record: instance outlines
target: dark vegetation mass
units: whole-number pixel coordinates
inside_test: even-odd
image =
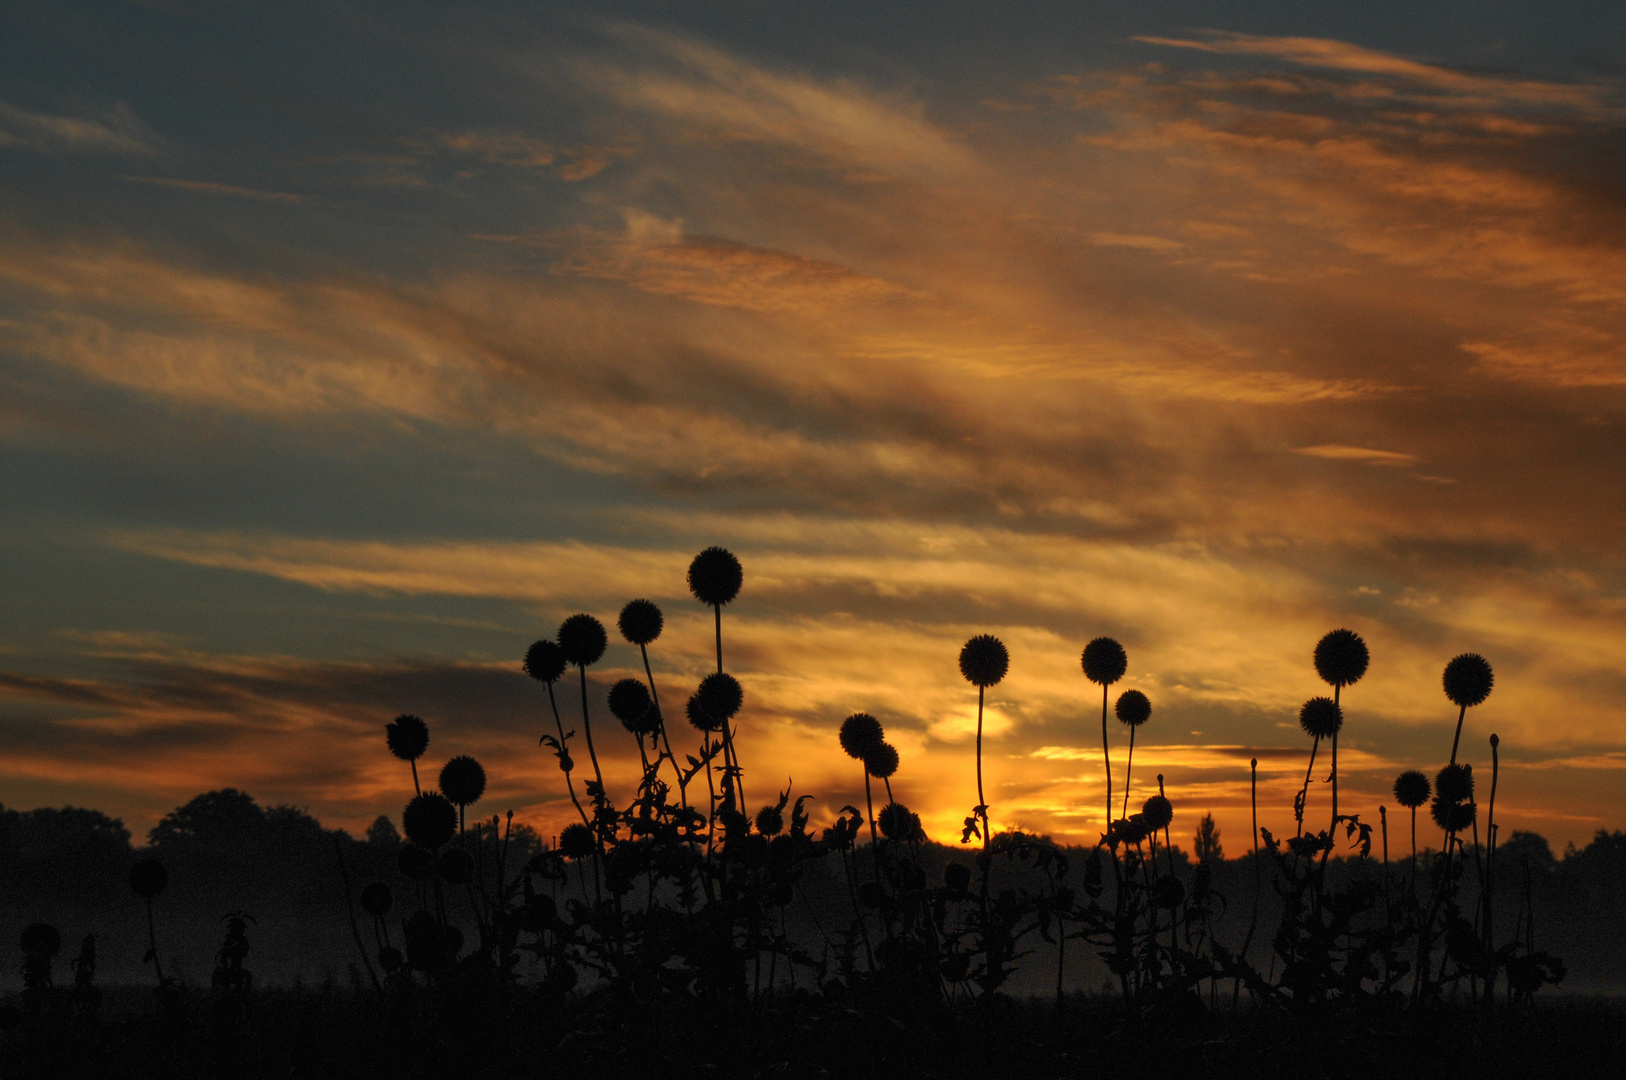
[[[12,1074],[179,1074],[547,1075],[587,1068],[614,1075],[855,1075],[1160,1074],[1173,1067],[1297,1076],[1557,1066],[1579,1075],[1594,1053],[1619,1055],[1619,1013],[1574,996],[1537,1003],[1547,986],[1602,993],[1626,986],[1626,833],[1606,833],[1557,860],[1539,835],[1498,836],[1499,739],[1463,743],[1468,711],[1492,692],[1492,665],[1473,653],[1446,664],[1442,689],[1458,710],[1444,766],[1403,771],[1376,823],[1338,806],[1338,746],[1351,691],[1370,664],[1366,644],[1348,629],[1326,634],[1310,657],[1330,693],[1309,698],[1299,716],[1309,747],[1292,837],[1256,828],[1229,860],[1212,818],[1182,816],[1177,793],[1134,773],[1135,734],[1156,715],[1153,701],[1122,683],[1129,658],[1112,637],[1090,640],[1080,658],[1090,709],[1099,686],[1108,829],[1092,847],[1066,846],[1002,827],[982,787],[983,696],[1006,676],[1011,657],[998,637],[977,634],[961,650],[958,669],[978,697],[977,788],[957,844],[933,843],[890,780],[905,767],[879,719],[859,711],[830,732],[863,778],[865,799],[826,823],[809,820],[807,793],[750,788],[732,736],[749,715],[748,688],[724,669],[724,612],[746,580],[733,554],[714,547],[695,557],[687,583],[713,616],[716,667],[685,693],[658,686],[648,657],[665,624],[652,601],[632,600],[615,623],[646,674],[593,694],[586,674],[610,644],[603,622],[579,613],[529,649],[521,666],[538,683],[539,744],[556,762],[576,820],[548,839],[485,809],[486,766],[452,747],[435,771],[431,725],[410,714],[384,724],[381,750],[400,760],[403,811],[353,840],[292,807],[264,808],[238,790],[210,791],[164,817],[137,852],[121,823],[89,810],[0,811],[0,910],[18,937],[18,980],[0,1010],[0,1060]],[[607,739],[631,739],[640,751],[640,776],[606,778],[596,750]],[[1489,775],[1475,775],[1466,746],[1487,747]]]

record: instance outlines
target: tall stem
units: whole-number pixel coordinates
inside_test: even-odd
[[[1110,763],[1107,722],[1107,686],[1103,683],[1103,698],[1101,727],[1106,784],[1106,825],[1107,831],[1110,835],[1113,820],[1110,815],[1112,801],[1112,774]]]
[[[1130,795],[1133,753],[1135,741],[1136,727],[1131,725],[1131,739],[1128,751],[1128,758],[1126,766],[1126,778],[1122,812],[1121,817],[1128,818],[1127,809]]]
[[[1454,765],[1456,762],[1460,740],[1461,733],[1467,705],[1462,705],[1459,709],[1459,718],[1454,737],[1450,763]]]
[[[1338,777],[1337,762],[1339,731],[1335,731],[1332,738],[1332,761],[1331,780],[1332,784],[1331,799],[1331,820],[1329,831],[1335,831],[1338,817]],[[1338,705],[1342,685],[1335,685],[1334,704]]]
[[[586,680],[585,675],[585,665],[578,665],[580,677],[581,698],[584,724],[584,732],[596,778],[602,798],[608,801],[608,797],[594,747],[591,731]]]
[[[147,912],[147,918],[149,930],[149,948],[160,985],[164,984],[164,976],[156,944],[155,925],[153,910],[152,896],[145,897]]]
[[[422,793],[416,767],[415,759],[410,759],[409,764],[411,768],[414,783],[415,793],[421,795]]]
[[[550,703],[556,722],[561,748],[568,757],[568,747],[566,741],[566,736],[557,706],[552,683],[547,684]],[[592,824],[579,801],[574,791],[572,775],[570,771],[566,771],[567,791],[584,824],[591,830]]]
[[[665,744],[665,754],[672,765],[678,780],[678,788],[682,807],[687,811],[686,789],[687,783],[684,778],[682,769],[676,759],[671,747],[653,676],[646,645],[640,643],[640,649],[653,704],[659,726],[659,736]]]
[[[1314,762],[1319,745],[1320,737],[1316,736],[1312,745],[1312,753],[1310,757],[1296,815],[1297,820],[1295,837],[1301,836],[1303,829],[1303,821],[1307,807],[1307,796],[1313,769]]]

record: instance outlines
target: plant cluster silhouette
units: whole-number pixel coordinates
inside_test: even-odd
[[[1123,1021],[1202,1016],[1224,1004],[1295,1017],[1424,1015],[1444,1003],[1521,1003],[1565,976],[1563,962],[1537,948],[1532,878],[1551,873],[1546,843],[1498,842],[1499,738],[1490,733],[1488,788],[1461,757],[1468,712],[1491,694],[1494,673],[1484,657],[1464,653],[1445,665],[1442,688],[1458,712],[1449,760],[1434,772],[1408,768],[1393,781],[1394,802],[1410,812],[1409,856],[1391,859],[1387,806],[1375,824],[1339,805],[1339,748],[1350,693],[1370,667],[1366,642],[1346,628],[1324,635],[1310,656],[1329,693],[1308,698],[1298,716],[1309,745],[1304,780],[1293,801],[1293,836],[1258,827],[1256,759],[1249,882],[1225,867],[1218,829],[1206,814],[1194,827],[1195,867],[1173,843],[1177,806],[1161,775],[1135,786],[1135,739],[1156,712],[1143,690],[1116,688],[1130,673],[1127,650],[1111,636],[1091,639],[1080,655],[1084,679],[1100,688],[1105,827],[1094,845],[1069,849],[1017,829],[999,828],[982,777],[987,696],[1010,672],[1011,654],[995,635],[973,635],[959,652],[959,672],[977,692],[976,793],[959,839],[963,856],[938,867],[919,816],[895,798],[892,782],[905,764],[878,718],[860,710],[831,726],[835,744],[862,772],[864,805],[844,805],[831,823],[815,827],[802,794],[789,787],[750,803],[736,732],[747,716],[748,688],[724,666],[724,613],[746,581],[738,558],[714,546],[694,558],[687,576],[693,599],[711,610],[715,664],[686,695],[662,697],[650,657],[667,624],[655,602],[632,599],[614,623],[644,669],[595,697],[587,674],[607,653],[610,633],[593,614],[573,614],[526,651],[521,668],[536,683],[541,747],[552,757],[575,818],[547,845],[507,817],[470,815],[487,796],[488,770],[470,754],[454,753],[435,774],[419,770],[434,740],[424,719],[404,714],[385,725],[384,749],[405,765],[400,833],[384,818],[369,831],[369,846],[393,851],[394,877],[353,888],[344,844],[333,834],[332,863],[363,983],[400,1008],[466,1016],[520,994],[633,1012],[691,1003],[770,1011],[785,1002],[847,1002],[907,1023],[997,1009],[1014,974],[1038,954],[1053,955],[1056,1008],[1066,1005],[1068,947],[1092,953],[1110,974]],[[166,964],[160,917],[171,875],[162,853],[190,848],[220,862],[264,862],[234,838],[274,818],[308,844],[330,835],[294,811],[264,811],[230,789],[201,796],[153,829],[153,851],[128,869],[128,887],[141,904],[151,976],[165,1016],[178,1016],[184,988]],[[94,1022],[101,1003],[94,935],[81,942],[71,992],[55,987],[52,965],[63,944],[55,927],[37,922],[21,932],[23,997],[0,1015],[5,1026]],[[247,964],[254,915],[228,910],[210,981],[218,1024],[231,1026],[258,992]],[[128,832],[90,812],[61,811],[91,849],[128,848]],[[636,777],[606,777],[597,748],[626,737],[639,752]],[[1418,809],[1441,835],[1438,850],[1418,850]],[[1113,718],[1127,731],[1121,779],[1113,768]],[[839,883],[840,907],[809,899],[819,880]],[[1249,911],[1245,934],[1219,932],[1232,909]],[[1311,801],[1325,783],[1329,805],[1313,825]]]

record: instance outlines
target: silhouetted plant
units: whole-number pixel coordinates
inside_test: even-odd
[[[168,873],[162,862],[148,857],[137,862],[130,871],[129,882],[132,890],[145,901],[149,934],[149,946],[143,960],[153,964],[160,992],[166,991],[172,985],[164,975],[157,945],[153,902],[154,898],[162,893],[168,884]]]
[[[458,834],[464,832],[466,808],[480,800],[485,792],[486,784],[485,770],[476,759],[467,755],[457,755],[444,765],[439,776],[440,792],[458,808]]]
[[[394,756],[408,762],[411,767],[415,791],[421,792],[415,762],[427,749],[429,738],[428,726],[420,717],[404,713],[386,726],[386,739],[389,750]]]
[[[1455,765],[1461,732],[1467,708],[1479,705],[1487,699],[1493,687],[1494,678],[1491,666],[1485,658],[1475,653],[1463,653],[1452,659],[1445,668],[1442,679],[1447,698],[1459,706],[1459,715],[1450,762]]]
[[[1136,733],[1139,727],[1149,720],[1152,710],[1150,701],[1142,691],[1130,690],[1121,694],[1114,706],[1114,712],[1118,719],[1130,729],[1130,741],[1127,760],[1123,809],[1122,813],[1127,816],[1127,808],[1130,795],[1133,757]]]
[[[222,947],[217,951],[211,985],[216,991],[233,996],[241,996],[252,990],[253,974],[243,966],[250,949],[247,933],[248,925],[255,922],[253,915],[241,910],[234,910],[221,917],[226,926]]]
[[[1341,690],[1361,679],[1369,665],[1369,651],[1363,639],[1353,631],[1341,628],[1327,633],[1318,643],[1313,653],[1314,665],[1319,676],[1334,688],[1334,704],[1341,706]],[[1336,830],[1339,821],[1338,804],[1338,738],[1342,715],[1339,722],[1332,730],[1331,797],[1331,830]]]

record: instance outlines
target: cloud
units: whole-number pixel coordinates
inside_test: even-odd
[[[107,154],[125,156],[150,156],[159,152],[160,140],[127,105],[121,103],[97,113],[76,115],[44,113],[0,101],[0,148],[19,147],[45,153],[88,154]]]
[[[1323,444],[1314,446],[1296,448],[1294,452],[1302,455],[1340,461],[1352,461],[1375,465],[1404,465],[1413,463],[1417,460],[1414,455],[1368,448],[1335,444]]]
[[[272,192],[202,181],[132,175],[124,178],[132,182],[169,187],[212,194],[222,194],[262,201],[285,202],[299,202],[300,196],[282,192]]]
[[[819,80],[750,63],[691,37],[629,24],[606,26],[606,33],[623,47],[622,59],[580,58],[570,64],[580,82],[625,108],[658,115],[724,140],[757,142],[806,150],[828,159],[860,164],[866,168],[964,172],[975,168],[975,159],[957,141],[927,119],[923,104],[900,96],[877,93],[851,82]]]

